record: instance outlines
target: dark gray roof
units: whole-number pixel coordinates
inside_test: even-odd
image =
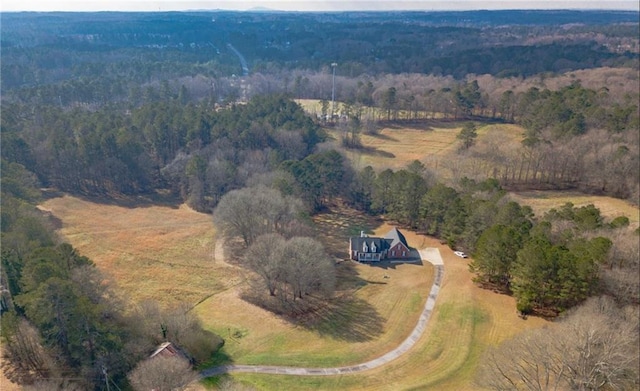
[[[392,248],[398,243],[402,243],[405,247],[409,248],[409,247],[403,234],[395,227],[387,233],[384,238],[376,237],[359,236],[350,238],[351,251],[362,251],[363,246],[363,242],[367,242],[367,247],[371,248],[371,243],[375,244],[377,252]]]
[[[384,238],[374,237],[351,237],[350,239],[351,251],[357,251],[361,252],[363,247],[363,243],[366,242],[370,253],[371,243],[375,244],[376,249],[376,253],[378,253],[389,248],[390,241]]]
[[[385,239],[391,239],[390,248],[394,247],[398,242],[402,243],[405,247],[409,248],[409,247],[404,236],[398,229],[394,227],[393,229],[388,232],[385,236]]]

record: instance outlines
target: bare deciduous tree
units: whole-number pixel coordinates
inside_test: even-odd
[[[223,342],[221,338],[212,332],[203,329],[198,318],[194,313],[189,311],[191,306],[185,305],[169,309],[161,309],[156,302],[147,301],[140,304],[137,311],[137,331],[141,336],[136,345],[133,349],[142,354],[147,354],[159,344],[163,342],[169,341],[184,349],[195,362],[201,362],[209,358]]]
[[[9,378],[19,383],[28,384],[40,379],[48,377],[57,372],[55,362],[46,351],[42,345],[38,330],[30,323],[26,319],[16,317],[10,318],[11,315],[3,315],[3,351],[2,353],[10,364],[5,371],[5,375]]]
[[[478,372],[477,381],[480,385],[496,390],[602,390],[606,389],[623,390],[635,388],[639,384],[638,313],[638,307],[617,308],[611,299],[602,297],[591,299],[556,325],[540,330],[534,330],[518,336],[489,351]]]
[[[288,240],[277,234],[269,234],[258,237],[245,254],[245,264],[259,275],[270,296],[276,296],[283,303],[300,299],[309,294],[331,295],[335,287],[335,272],[333,260],[328,257],[321,243],[314,239],[306,237],[294,237]]]
[[[282,259],[282,252],[286,242],[284,238],[277,234],[267,234],[259,237],[254,242],[247,250],[244,257],[246,264],[261,277],[263,282],[268,290],[271,296],[275,296],[278,278],[281,272],[282,267],[281,263]]]
[[[198,374],[192,370],[190,363],[184,359],[176,357],[155,357],[141,362],[136,367],[128,376],[131,384],[135,390],[140,391],[156,390],[157,391],[169,391],[184,390],[188,384],[198,379]]]
[[[214,220],[226,238],[241,237],[247,247],[251,245],[258,236],[268,233],[286,233],[289,225],[295,221],[302,207],[300,202],[292,198],[285,198],[276,190],[261,186],[246,188],[232,191],[223,196],[214,212]]]
[[[293,299],[302,299],[304,295],[312,293],[330,294],[333,292],[335,284],[335,273],[333,261],[327,256],[321,243],[314,239],[306,237],[295,237],[286,242],[284,254],[284,279],[288,281],[292,288]]]

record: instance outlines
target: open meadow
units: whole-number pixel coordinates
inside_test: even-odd
[[[229,269],[221,262],[216,261],[214,251],[215,230],[209,215],[198,213],[184,205],[170,206],[145,204],[138,206],[128,206],[113,204],[102,204],[71,196],[48,199],[40,208],[51,213],[60,223],[59,234],[83,254],[91,258],[97,266],[117,283],[120,292],[124,293],[131,302],[138,302],[152,299],[167,305],[186,303],[192,306],[209,296],[225,290],[242,280],[242,275],[235,269]],[[220,269],[224,269],[225,278],[216,278]]]

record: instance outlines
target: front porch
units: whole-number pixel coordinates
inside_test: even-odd
[[[358,261],[363,262],[376,262],[381,261],[382,258],[381,253],[358,253],[357,258]]]

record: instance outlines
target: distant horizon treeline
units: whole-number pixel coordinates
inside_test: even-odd
[[[269,74],[276,70],[306,69],[320,71],[336,61],[341,66],[342,74],[350,76],[410,73],[448,75],[460,79],[469,74],[489,74],[500,77],[526,77],[542,73],[557,73],[604,66],[637,66],[639,49],[637,12],[577,11],[487,11],[481,12],[437,13],[414,12],[394,13],[246,13],[236,12],[127,13],[3,13],[2,34],[3,57],[2,70],[3,93],[8,89],[55,83],[99,76],[121,86],[123,81],[141,83],[196,75],[221,76],[241,75],[240,62],[226,44],[232,43],[249,62],[251,72]]]

